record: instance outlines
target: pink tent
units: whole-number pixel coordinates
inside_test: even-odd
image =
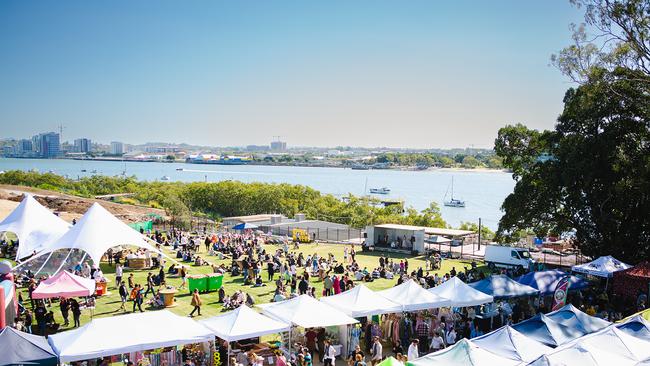
[[[91,296],[95,291],[95,282],[94,280],[75,275],[66,271],[62,271],[54,276],[42,281],[32,293],[32,299],[39,299],[61,297],[74,297]]]

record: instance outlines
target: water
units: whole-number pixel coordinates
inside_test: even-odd
[[[310,186],[322,192],[342,196],[348,193],[363,195],[367,180],[367,189],[386,187],[392,189],[389,195],[375,195],[380,198],[403,199],[406,204],[420,210],[428,207],[430,202],[435,201],[440,206],[443,218],[455,228],[463,221],[476,222],[481,217],[484,225],[495,230],[502,215],[500,207],[505,197],[513,191],[514,183],[510,174],[501,172],[436,170],[428,171],[370,170],[356,170],[336,168],[290,167],[244,165],[234,166],[203,165],[179,163],[122,162],[102,161],[24,159],[0,159],[0,170],[25,170],[36,169],[41,172],[53,171],[54,173],[74,178],[92,175],[92,170],[97,170],[97,174],[112,176],[121,175],[124,170],[128,176],[134,175],[140,180],[159,180],[164,176],[169,176],[171,180],[184,182],[203,181],[214,182],[224,180],[235,180],[247,182],[288,183]],[[450,189],[452,175],[454,179],[454,197],[466,200],[466,208],[457,208],[445,207],[442,203],[446,194]],[[176,171],[181,167],[184,171]],[[88,172],[82,173],[82,168]]]

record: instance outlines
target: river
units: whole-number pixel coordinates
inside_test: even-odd
[[[289,183],[310,186],[322,192],[340,196],[350,193],[357,195],[364,195],[364,189],[387,187],[391,190],[389,195],[376,195],[379,198],[402,199],[408,205],[420,210],[426,208],[433,201],[437,202],[441,209],[443,218],[451,225],[456,227],[463,221],[477,222],[480,217],[484,225],[495,230],[502,215],[500,207],[505,197],[513,191],[514,183],[509,173],[489,171],[459,171],[442,169],[422,171],[380,170],[356,170],[337,168],[271,166],[246,165],[230,166],[175,163],[90,161],[59,159],[22,159],[0,158],[0,170],[25,170],[35,169],[41,172],[51,171],[58,174],[74,178],[92,175],[93,169],[99,174],[111,176],[120,175],[125,171],[127,175],[134,175],[140,180],[159,180],[164,176],[169,176],[171,180],[184,182],[203,181],[213,182],[225,180],[236,180],[245,182]],[[442,203],[447,193],[449,197],[452,176],[454,180],[454,197],[466,200],[466,208],[445,207]],[[177,168],[184,168],[180,172]]]

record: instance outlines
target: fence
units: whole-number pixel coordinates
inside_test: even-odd
[[[341,242],[359,242],[363,240],[363,233],[361,229],[349,228],[342,229],[332,228],[295,227],[288,226],[286,227],[277,227],[269,228],[273,235],[287,236],[291,237],[294,229],[306,231],[312,239],[320,241]],[[268,233],[269,229],[263,231]]]

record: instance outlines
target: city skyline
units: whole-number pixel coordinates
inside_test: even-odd
[[[275,134],[292,146],[334,147],[339,146],[421,148],[491,148],[499,126],[518,121],[538,130],[552,128],[561,109],[564,92],[571,84],[549,64],[550,55],[570,42],[569,23],[582,21],[582,13],[567,2],[522,3],[514,1],[491,3],[462,1],[451,4],[414,1],[407,5],[390,2],[343,2],[313,3],[286,2],[150,4],[116,3],[109,6],[84,2],[30,3],[8,1],[0,4],[0,45],[6,52],[0,63],[0,119],[4,137],[30,136],[33,131],[56,131],[59,124],[65,125],[64,140],[84,137],[101,142],[122,141],[138,145],[152,140],[210,146],[241,146],[269,143]]]

